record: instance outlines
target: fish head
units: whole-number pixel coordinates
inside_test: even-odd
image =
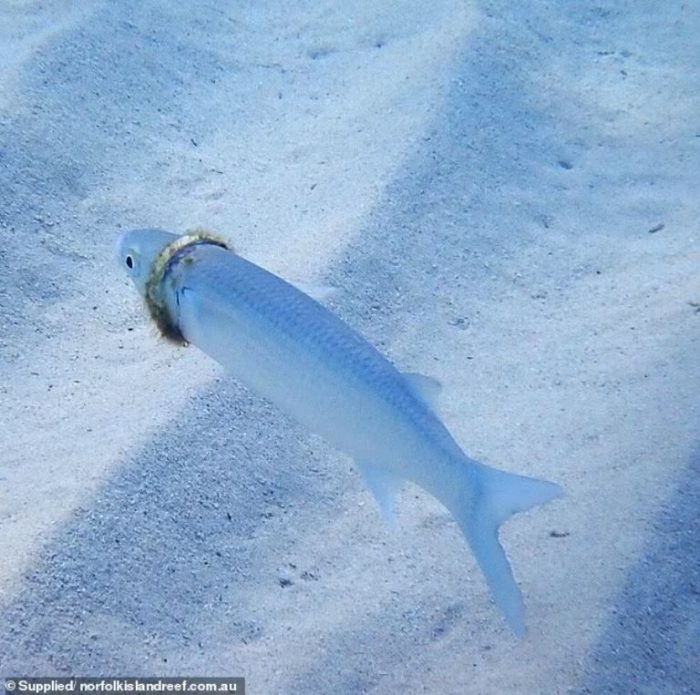
[[[154,262],[163,250],[179,238],[177,234],[154,228],[138,229],[125,232],[119,237],[116,248],[117,261],[131,279],[141,295],[145,297],[146,289],[146,284],[150,276]]]

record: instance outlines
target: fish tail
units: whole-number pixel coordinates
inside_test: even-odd
[[[472,550],[492,593],[495,602],[515,634],[522,638],[526,633],[523,600],[504,550],[499,541],[498,530],[501,524],[512,515],[550,501],[562,495],[562,489],[554,483],[500,471],[480,464],[469,468],[468,500],[462,499],[460,507],[454,515]]]

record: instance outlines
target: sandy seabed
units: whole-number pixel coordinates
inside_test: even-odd
[[[698,227],[700,170],[698,8],[693,2],[472,2],[318,3],[8,0],[0,5],[0,234],[3,268],[0,284],[0,675],[244,675],[251,693],[512,693],[695,692],[700,671],[699,546],[700,241]],[[558,481],[567,497],[509,522],[501,534],[527,602],[529,635],[519,642],[508,632],[453,521],[433,499],[410,485],[402,492],[399,531],[387,530],[351,462],[240,386],[194,349],[177,349],[157,339],[134,292],[114,261],[114,241],[124,228],[155,225],[178,231],[203,225],[229,238],[241,254],[291,280],[334,285],[333,309],[404,369],[428,373],[444,382],[441,416],[468,454],[501,468]]]

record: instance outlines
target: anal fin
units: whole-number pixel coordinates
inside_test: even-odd
[[[358,467],[368,487],[374,496],[382,514],[387,524],[393,529],[397,527],[396,512],[396,498],[403,482],[402,478],[396,474],[374,465],[357,462]]]

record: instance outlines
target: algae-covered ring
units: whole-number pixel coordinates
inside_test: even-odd
[[[164,338],[179,345],[186,345],[187,343],[179,328],[169,315],[162,293],[162,282],[172,264],[182,260],[186,249],[199,245],[207,244],[221,247],[225,249],[231,249],[224,240],[203,230],[198,229],[184,235],[165,247],[153,261],[145,287],[145,300],[152,319]]]

